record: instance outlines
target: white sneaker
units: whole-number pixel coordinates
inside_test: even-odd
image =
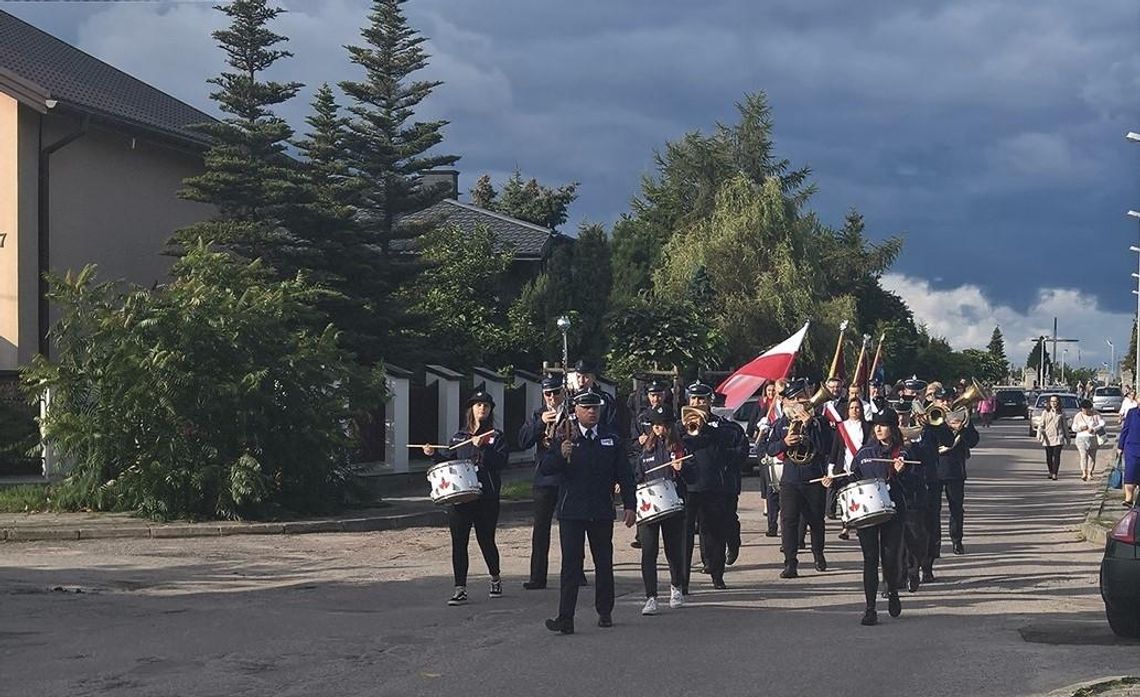
[[[657,599],[654,597],[649,597],[646,601],[641,614],[644,615],[655,615],[658,611]]]
[[[670,595],[669,606],[674,609],[681,608],[684,604],[684,596],[679,588],[675,586],[671,586]]]

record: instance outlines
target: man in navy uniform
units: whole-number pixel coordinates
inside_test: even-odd
[[[546,620],[545,625],[551,631],[572,634],[579,586],[577,581],[583,572],[584,545],[588,538],[596,572],[595,608],[598,614],[598,627],[611,627],[614,602],[613,533],[615,514],[612,499],[615,483],[619,487],[624,511],[623,518],[626,527],[634,526],[636,505],[632,469],[617,433],[599,422],[603,401],[599,394],[585,389],[573,397],[575,421],[569,440],[559,433],[541,461],[538,471],[545,475],[561,475],[561,482],[556,512],[560,522],[561,564],[561,584],[558,617]]]
[[[944,492],[949,508],[948,527],[954,554],[964,554],[964,485],[967,477],[966,461],[970,456],[970,450],[979,443],[979,434],[966,415],[949,411],[949,406],[954,396],[951,388],[942,388],[934,397],[934,404],[948,411],[943,424],[929,427],[936,438],[938,457],[933,472],[928,473],[929,504],[928,509],[928,528],[929,550],[925,560],[927,565],[923,572],[923,582],[934,580],[932,566],[934,559],[940,558],[941,540],[941,520],[942,500]]]
[[[535,471],[533,488],[534,516],[530,570],[529,579],[523,585],[526,590],[544,589],[547,584],[548,564],[552,519],[557,501],[560,477],[556,474],[549,475],[539,472],[539,465],[549,446],[545,434],[562,418],[569,418],[569,411],[563,409],[564,381],[561,375],[547,375],[541,382],[544,405],[533,413],[520,429],[518,439],[520,449],[534,448]]]
[[[785,565],[780,578],[796,578],[798,574],[798,519],[803,515],[810,530],[812,551],[817,570],[825,571],[827,567],[824,555],[825,531],[824,519],[826,494],[822,484],[810,482],[823,477],[830,439],[830,428],[821,417],[807,411],[810,407],[807,380],[790,380],[783,392],[785,403],[784,413],[770,431],[766,449],[768,455],[784,457],[784,465],[780,488],[782,539]],[[806,440],[813,452],[805,464],[796,464],[787,457],[787,452],[799,446]],[[798,435],[789,432],[794,416],[803,423]]]
[[[595,392],[602,400],[602,404],[600,416],[600,423],[607,428],[616,432],[619,430],[618,421],[619,414],[616,400],[608,393],[603,390],[597,382],[598,368],[594,363],[585,359],[579,359],[575,365],[574,370],[577,376],[577,390]]]

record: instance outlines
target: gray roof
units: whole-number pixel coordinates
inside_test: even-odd
[[[42,112],[52,107],[51,99],[61,107],[73,109],[97,118],[189,142],[203,144],[209,142],[206,137],[190,129],[189,125],[215,121],[211,116],[123,72],[5,12],[0,10],[0,89]]]
[[[422,211],[408,216],[413,220],[438,219],[442,222],[454,225],[463,230],[472,230],[478,225],[485,225],[496,238],[496,251],[502,252],[511,251],[516,259],[540,259],[544,257],[553,239],[560,235],[553,230],[479,207],[447,198]]]

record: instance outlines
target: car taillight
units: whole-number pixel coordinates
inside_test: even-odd
[[[1110,534],[1111,538],[1117,541],[1129,544],[1136,544],[1136,536],[1137,520],[1140,519],[1140,510],[1134,508],[1125,514],[1117,523],[1113,528]]]

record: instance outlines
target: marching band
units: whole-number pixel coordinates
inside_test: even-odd
[[[865,606],[860,623],[875,626],[881,584],[891,618],[901,615],[900,590],[914,591],[935,580],[933,566],[941,552],[943,496],[948,503],[951,550],[963,555],[966,462],[980,438],[970,418],[973,405],[987,396],[976,380],[957,395],[952,387],[913,378],[894,384],[889,400],[881,381],[845,386],[835,371],[819,386],[801,377],[766,383],[747,430],[712,412],[713,387],[697,380],[685,389],[686,402],[677,412],[668,402],[669,384],[655,379],[644,388],[648,405],[632,419],[629,447],[617,430],[617,404],[596,386],[597,366],[579,361],[574,385],[555,373],[542,379],[543,407],[533,412],[519,431],[519,443],[534,450],[534,521],[528,591],[546,588],[552,518],[558,517],[561,553],[560,594],[557,614],[545,624],[553,632],[573,634],[578,591],[586,582],[583,566],[587,540],[595,566],[595,607],[600,627],[611,627],[614,602],[613,541],[616,497],[620,498],[621,522],[636,529],[645,597],[642,615],[658,614],[658,555],[663,546],[669,574],[669,608],[683,607],[690,592],[695,547],[700,547],[700,569],[709,575],[713,589],[726,589],[725,572],[740,550],[739,496],[750,443],[756,447],[770,538],[779,534],[784,563],[780,579],[799,577],[799,554],[808,532],[815,571],[827,572],[825,518],[841,519],[841,540],[855,532],[862,553]],[[466,427],[451,439],[449,461],[429,445],[423,451],[440,462],[429,473],[434,501],[449,506],[455,589],[449,605],[466,603],[467,541],[473,527],[491,576],[491,598],[503,596],[495,538],[498,515],[499,471],[506,461],[505,438],[491,426],[492,399],[479,391],[468,402]],[[445,489],[449,477],[459,489],[465,475],[476,489],[469,497]]]

